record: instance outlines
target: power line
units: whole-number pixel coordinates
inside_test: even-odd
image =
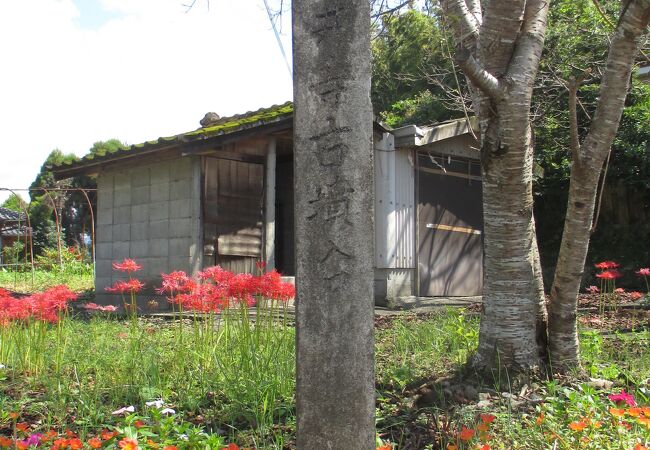
[[[263,0],[268,16],[276,38],[278,44],[284,60],[288,71],[291,78],[293,78],[292,69],[289,63],[285,52],[284,47],[282,42],[275,22],[273,19],[273,15],[271,11],[267,0]],[[282,12],[279,13],[282,14]]]

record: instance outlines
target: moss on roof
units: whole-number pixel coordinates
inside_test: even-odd
[[[59,164],[51,167],[54,172],[80,168],[100,162],[115,160],[136,153],[165,148],[175,144],[185,144],[254,128],[283,120],[292,116],[293,112],[293,105],[291,101],[286,103],[241,114],[223,118],[209,126],[185,133],[168,137],[161,137],[157,139],[129,146],[112,152],[92,153],[86,155],[78,161]]]

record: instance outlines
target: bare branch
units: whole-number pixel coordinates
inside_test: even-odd
[[[467,78],[478,88],[488,96],[494,100],[500,99],[504,93],[503,87],[499,80],[482,67],[476,59],[471,55],[470,51],[464,48],[461,48],[457,50],[454,60],[462,69]]]
[[[379,12],[371,16],[372,20],[378,18],[382,16],[391,14],[397,11],[403,7],[406,6],[411,3],[411,0],[406,0],[396,6],[389,9],[386,9],[380,8]],[[382,4],[383,6],[383,1]]]
[[[569,80],[568,86],[569,92],[568,106],[569,110],[570,134],[570,146],[572,158],[574,164],[580,164],[580,144],[578,131],[577,110],[577,98],[578,82],[575,77],[572,76]]]

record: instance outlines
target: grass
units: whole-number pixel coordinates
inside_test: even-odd
[[[289,324],[259,320],[275,330],[261,340],[246,310],[233,309],[220,321],[191,315],[181,322],[145,318],[132,322],[104,316],[68,317],[56,325],[49,325],[44,334],[24,326],[4,327],[0,333],[0,362],[6,367],[0,371],[0,416],[0,434],[10,435],[13,421],[5,413],[15,411],[36,430],[70,429],[85,438],[108,426],[136,435],[135,421],[143,418],[152,434],[164,436],[193,434],[203,443],[210,439],[218,446],[231,440],[259,448],[294,448],[295,421],[294,400],[294,330]],[[613,405],[606,396],[623,388],[634,393],[638,402],[647,406],[649,393],[645,379],[650,372],[649,331],[601,334],[590,330],[581,331],[583,363],[592,376],[613,380],[615,387],[601,390],[571,378],[560,383],[540,381],[529,389],[528,400],[518,405],[510,398],[495,394],[485,394],[479,404],[465,391],[443,381],[459,370],[478,345],[478,317],[455,309],[426,316],[405,315],[379,323],[376,331],[377,423],[378,435],[402,449],[432,449],[461,444],[457,448],[474,448],[489,425],[490,448],[628,448],[650,440],[649,429],[627,417],[633,425],[629,431],[608,412]],[[160,398],[178,414],[161,419],[145,402]],[[135,413],[125,418],[111,414],[120,407],[134,405]],[[568,424],[588,420],[591,428],[576,433]],[[467,443],[458,440],[462,427],[476,431]],[[481,423],[480,413],[495,415],[494,423]],[[596,429],[592,425],[599,420],[606,425]]]
[[[0,269],[0,287],[9,290],[20,293],[28,293],[39,292],[51,287],[62,284],[66,285],[72,290],[76,292],[88,291],[94,289],[94,276],[92,270],[92,265],[90,269],[84,268],[68,268],[58,271],[35,269],[33,274],[31,270],[23,270],[19,271],[4,268]]]

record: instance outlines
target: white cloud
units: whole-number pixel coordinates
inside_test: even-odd
[[[88,29],[83,15],[72,0],[33,0],[29,2],[3,2],[0,8],[0,58],[3,68],[0,72],[0,127],[3,137],[0,146],[0,187],[27,187],[35,177],[48,153],[55,148],[82,155],[98,140],[115,138],[134,143],[195,129],[206,111],[215,111],[223,116],[242,112],[289,100],[292,92],[291,81],[274,36],[261,0],[210,0],[197,0],[193,9],[186,13],[183,0],[101,0],[94,11],[106,10],[105,21]],[[285,35],[283,39],[287,55],[291,56],[290,37]],[[290,29],[290,18],[285,15],[283,28],[286,34]],[[8,195],[0,193],[0,202]]]

